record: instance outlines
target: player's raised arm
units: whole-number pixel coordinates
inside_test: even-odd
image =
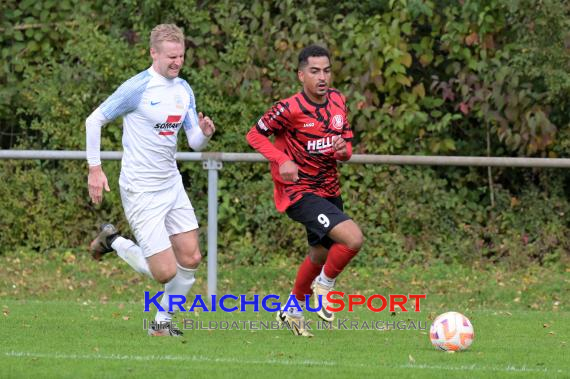
[[[341,161],[347,161],[351,158],[352,154],[352,143],[346,140],[340,136],[335,136],[332,138],[333,144],[333,148],[335,152],[334,158]]]
[[[281,165],[286,162],[291,160],[288,156],[281,151],[275,148],[267,136],[259,132],[256,125],[254,125],[247,134],[246,138],[250,146],[256,150],[260,153],[271,162],[275,162]]]
[[[279,173],[284,182],[296,182],[298,179],[298,166],[292,161],[290,157],[278,149],[272,144],[267,135],[271,133],[266,126],[264,131],[265,124],[262,118],[251,128],[246,137],[247,140],[250,146],[259,152],[271,162],[277,163],[279,167]]]
[[[189,124],[185,124],[185,130],[187,137],[189,147],[196,151],[200,151],[204,149],[215,131],[215,126],[212,120],[208,117],[204,117],[201,111],[196,118]]]
[[[279,165],[291,160],[289,156],[274,146],[268,138],[272,135],[282,133],[285,128],[287,128],[290,122],[289,116],[290,116],[287,105],[279,102],[271,107],[251,128],[246,137],[249,145],[260,153],[271,162],[277,163]]]
[[[202,112],[201,111],[198,115],[200,129],[205,137],[209,138],[214,134],[215,130],[215,126],[213,121],[208,116],[204,116]]]
[[[203,150],[216,130],[214,123],[209,116],[204,116],[202,112],[197,113],[195,99],[193,91],[186,81],[183,81],[182,84],[188,93],[190,98],[190,102],[183,124],[185,132],[187,136],[188,144],[191,149],[195,151],[199,151]]]

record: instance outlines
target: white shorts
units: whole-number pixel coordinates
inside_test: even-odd
[[[168,236],[197,229],[198,224],[193,208],[180,179],[174,187],[152,192],[132,192],[121,188],[120,192],[125,214],[136,239],[146,258],[172,247]]]

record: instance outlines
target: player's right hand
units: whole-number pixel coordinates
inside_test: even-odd
[[[101,165],[98,166],[93,166],[89,167],[88,181],[88,185],[89,195],[94,204],[98,204],[102,202],[103,196],[103,187],[108,193],[110,190],[106,176],[102,169]]]
[[[298,171],[298,166],[291,160],[285,162],[279,166],[279,172],[282,179],[286,182],[296,182],[299,180]]]

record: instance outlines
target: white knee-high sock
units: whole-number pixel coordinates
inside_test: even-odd
[[[184,268],[177,264],[177,272],[174,278],[169,282],[165,284],[165,290],[160,302],[160,304],[165,310],[164,312],[158,311],[155,318],[156,323],[168,322],[172,319],[173,313],[168,312],[169,308],[169,295],[180,295],[186,297],[195,281],[195,274],[197,269]],[[179,310],[175,305],[174,310]]]
[[[147,262],[140,247],[130,240],[119,236],[113,242],[111,246],[123,260],[131,266],[134,270],[151,278],[153,278],[151,273]]]

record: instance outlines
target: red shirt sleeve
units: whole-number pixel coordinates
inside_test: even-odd
[[[288,156],[281,151],[276,148],[271,142],[268,137],[263,134],[259,132],[257,125],[254,125],[247,134],[246,138],[250,146],[256,150],[260,153],[271,162],[274,162],[280,165],[287,161],[291,160]]]
[[[280,165],[291,159],[283,152],[274,146],[268,137],[274,134],[277,135],[283,133],[290,125],[290,112],[286,103],[279,101],[270,108],[258,121],[250,130],[246,138],[251,147],[259,152],[270,161]]]

